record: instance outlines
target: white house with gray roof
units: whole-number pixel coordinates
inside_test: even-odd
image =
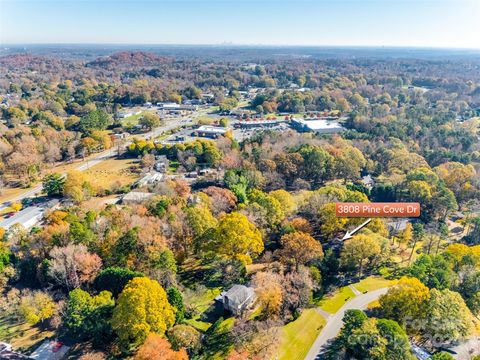
[[[255,299],[255,293],[253,288],[242,285],[234,285],[227,291],[221,293],[217,299],[223,303],[224,309],[231,312],[234,316],[239,316],[254,303]]]

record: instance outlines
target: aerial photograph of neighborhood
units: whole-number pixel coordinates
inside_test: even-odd
[[[0,360],[428,360],[480,360],[480,0],[0,0]]]

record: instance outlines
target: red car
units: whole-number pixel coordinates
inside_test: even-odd
[[[58,352],[63,345],[63,343],[58,341],[54,341],[56,342],[53,342],[52,347],[52,352],[54,353]]]

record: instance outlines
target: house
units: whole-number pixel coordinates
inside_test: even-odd
[[[277,126],[282,123],[288,122],[284,119],[276,119],[274,120],[268,120],[246,121],[241,121],[235,124],[235,127],[240,128],[246,129],[257,128],[269,128]]]
[[[54,340],[46,340],[41,343],[39,347],[33,351],[29,358],[31,359],[46,360],[44,359],[53,360],[60,360],[66,357],[66,355],[71,347],[65,345],[63,342]]]
[[[390,221],[386,223],[389,230],[392,235],[397,235],[401,232],[404,231],[407,226],[408,222],[409,224],[409,219],[405,218],[400,218],[392,221]]]
[[[365,175],[367,176],[363,176],[361,181],[366,188],[370,190],[372,189],[375,184],[375,182],[371,176],[372,175]]]
[[[187,100],[182,103],[185,105],[201,105],[203,104],[203,100],[199,99],[190,99],[192,100]]]
[[[126,194],[122,197],[122,203],[125,204],[137,204],[142,203],[148,200],[154,196],[154,194],[145,192],[135,192],[133,191]]]
[[[131,132],[135,134],[140,133],[144,133],[148,131],[148,128],[146,126],[139,124],[137,124],[132,127]]]
[[[114,134],[114,138],[117,140],[124,139],[129,138],[127,137],[131,135],[127,132],[121,132],[123,133],[118,133]]]
[[[133,112],[130,112],[126,111],[124,112],[119,112],[118,115],[119,118],[126,118],[130,117],[134,115]]]
[[[166,103],[157,103],[157,104],[160,114],[176,114],[185,115],[197,110],[197,106],[195,105],[180,104],[172,102],[168,102]]]
[[[253,288],[242,285],[233,285],[228,291],[221,294],[217,299],[222,302],[225,310],[230,312],[236,316],[242,315],[244,311],[250,307],[254,303],[255,297],[255,293]]]
[[[169,163],[168,159],[166,155],[158,155],[160,156],[156,156],[156,162],[154,166],[154,168],[157,172],[166,173],[169,167]]]
[[[137,181],[134,186],[136,187],[140,187],[148,185],[152,185],[162,181],[163,177],[163,174],[155,173],[148,173],[142,178]]]

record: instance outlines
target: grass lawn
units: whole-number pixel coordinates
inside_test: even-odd
[[[198,310],[196,311],[202,312],[206,311],[212,304],[216,296],[220,294],[221,290],[220,288],[213,288],[209,289],[206,289],[206,291],[199,295],[188,297],[190,296],[185,296],[185,302],[192,307]]]
[[[214,123],[219,119],[214,118],[204,115],[200,115],[202,116],[198,116],[195,120],[198,121],[196,122],[204,125],[210,125]]]
[[[31,325],[22,321],[18,321],[9,317],[2,317],[0,319],[0,340],[11,344],[14,349],[15,350],[20,352],[29,353],[36,349],[45,339],[54,336],[54,332],[50,331],[43,331],[39,328]]]
[[[206,321],[215,319],[209,319],[206,313],[207,311],[215,306],[215,297],[220,294],[221,290],[220,288],[212,288],[210,289],[206,289],[203,293],[199,294],[196,292],[190,295],[186,293],[185,299],[185,303],[190,307],[196,309],[196,315],[190,319],[186,319],[185,322],[199,330],[204,332],[208,330],[212,324],[212,321]]]
[[[371,302],[367,305],[367,309],[372,309],[376,308],[380,306],[379,300],[377,300],[379,299],[375,300]]]
[[[28,191],[30,189],[26,188],[16,187],[18,188],[3,188],[1,189],[0,198],[0,203],[6,202],[7,201],[13,198],[15,198]]]
[[[126,127],[130,127],[138,124],[139,119],[144,115],[144,112],[139,113],[141,114],[136,114],[128,117],[126,118],[122,118],[121,121],[122,126]]]
[[[282,336],[278,355],[278,359],[285,360],[303,360],[308,352],[311,346],[322,329],[325,325],[326,321],[315,309],[305,309],[298,319],[284,326],[282,330]]]
[[[233,348],[232,340],[230,335],[230,331],[234,324],[235,318],[231,317],[222,321],[216,329],[213,329],[213,333],[209,335],[205,344],[205,350],[201,358],[203,360],[222,360],[226,359]]]
[[[201,316],[199,315],[191,319],[188,319],[184,320],[185,323],[189,325],[202,332],[206,332],[212,325],[211,323],[205,322],[197,319]]]
[[[172,172],[176,172],[178,168],[180,165],[181,164],[177,161],[169,161],[169,172],[174,173]]]
[[[369,277],[364,279],[357,283],[353,284],[354,287],[359,291],[363,293],[375,290],[382,288],[391,286],[395,285],[398,281],[399,280],[388,280],[378,276],[371,276]]]
[[[112,158],[101,162],[90,168],[84,172],[95,187],[110,189],[113,184],[115,184],[120,187],[132,183],[139,178],[139,175],[131,172],[130,168],[136,165],[137,161],[133,159],[116,159]]]
[[[353,290],[346,286],[335,291],[334,293],[327,296],[318,301],[317,305],[321,307],[325,311],[333,314],[337,312],[347,301],[355,297]]]

